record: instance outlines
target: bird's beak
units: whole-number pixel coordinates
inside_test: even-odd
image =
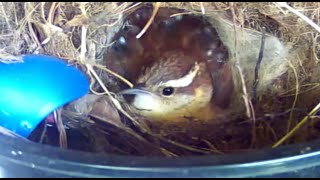
[[[149,97],[150,98],[154,98],[154,94],[151,92],[138,87],[136,88],[126,89],[122,91],[121,91],[117,94],[120,98],[120,101],[122,101],[130,104],[134,103],[135,99],[138,98],[138,102],[140,100],[141,102],[141,98],[144,99]]]
[[[122,91],[119,92],[118,95],[127,95],[125,94],[132,95],[146,94],[150,94],[148,95],[152,94],[152,93],[146,90],[138,88],[132,88],[130,89],[126,89]]]

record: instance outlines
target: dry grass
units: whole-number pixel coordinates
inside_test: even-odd
[[[320,75],[319,67],[320,47],[319,42],[320,4],[316,2],[267,3],[239,3],[205,2],[201,3],[191,2],[179,2],[173,3],[155,3],[157,7],[175,7],[187,10],[188,14],[203,15],[210,19],[214,16],[218,16],[246,30],[261,31],[264,27],[268,33],[278,37],[294,56],[289,56],[290,68],[282,77],[288,81],[279,81],[278,88],[274,88],[272,94],[277,94],[279,99],[289,102],[285,105],[281,102],[276,103],[272,101],[260,102],[261,108],[257,110],[252,103],[246,82],[247,74],[239,61],[236,67],[241,77],[242,91],[243,98],[246,105],[248,118],[257,119],[254,132],[258,131],[259,127],[263,127],[263,131],[252,136],[252,143],[264,135],[271,140],[265,143],[259,147],[271,146],[275,147],[285,142],[295,143],[309,140],[315,135],[293,138],[304,133],[293,136],[296,132],[306,131],[306,128],[316,128],[312,125],[302,127],[302,124],[307,124],[310,116],[315,116],[319,108],[317,104],[320,100],[317,95],[320,91],[319,85]],[[123,15],[130,13],[144,3],[133,4],[129,3],[76,3],[60,2],[56,3],[46,2],[16,2],[12,3],[2,2],[0,6],[0,62],[8,63],[8,60],[16,60],[15,55],[32,53],[47,54],[65,59],[72,63],[80,65],[92,80],[92,84],[97,82],[103,87],[104,93],[111,97],[115,106],[139,127],[143,127],[143,132],[148,132],[147,128],[124,111],[117,100],[103,83],[93,66],[99,68],[118,77],[131,87],[133,85],[125,79],[105,67],[101,67],[100,63],[105,50],[112,44],[111,39],[121,26]],[[284,128],[275,128],[274,121],[259,120],[255,110],[259,111],[274,117],[280,112],[286,112],[288,122],[284,122]],[[156,138],[184,149],[205,154],[215,152],[222,153],[211,142],[207,141],[208,150],[185,145],[169,140],[154,136]],[[303,109],[310,112],[302,115],[295,113],[294,108]],[[169,156],[178,156],[178,155],[162,147],[162,152]],[[145,28],[137,37],[141,37],[148,27],[148,23]],[[241,36],[241,31],[234,36],[237,37]],[[260,97],[275,98],[261,95]],[[152,16],[148,22],[152,23]]]

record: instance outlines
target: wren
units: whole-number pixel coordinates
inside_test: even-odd
[[[152,24],[140,39],[136,39],[135,36],[143,27],[148,20],[152,12],[152,8],[143,6],[125,18],[125,22],[122,29],[114,38],[116,42],[107,52],[105,57],[107,66],[112,69],[113,66],[118,68],[113,69],[134,83],[135,87],[123,90],[117,94],[125,98],[125,107],[133,114],[144,117],[149,120],[160,122],[176,122],[188,119],[203,121],[207,121],[220,118],[224,116],[226,107],[228,108],[233,90],[233,86],[230,66],[228,62],[228,51],[220,40],[218,35],[214,28],[204,18],[190,15],[182,15],[174,17],[169,17],[173,14],[182,13],[182,10],[169,8],[160,8]]]
[[[121,95],[134,95],[133,100],[130,102],[129,107],[130,111],[156,121],[178,121],[185,118],[191,118],[201,120],[210,120],[214,115],[218,113],[218,108],[213,109],[213,104],[210,103],[213,95],[213,82],[205,62],[199,61],[186,52],[177,50],[175,51],[170,51],[159,57],[159,59],[150,67],[146,68],[142,74],[138,78],[137,83],[140,87],[125,90],[120,92]]]

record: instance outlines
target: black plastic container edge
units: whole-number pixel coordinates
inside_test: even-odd
[[[125,156],[115,155],[102,155],[63,149],[31,142],[15,137],[0,134],[0,177],[320,177],[320,152],[319,144],[320,140],[302,144],[285,146],[273,149],[269,149],[229,155],[217,155],[176,158],[148,157]]]

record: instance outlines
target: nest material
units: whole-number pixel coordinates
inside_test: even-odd
[[[234,70],[234,76],[240,78],[235,81],[246,100],[250,100],[252,86],[254,79],[253,74],[255,61],[257,60],[260,48],[262,26],[266,29],[268,35],[265,42],[264,57],[261,66],[258,91],[259,99],[255,105],[256,121],[252,127],[252,120],[242,122],[243,128],[239,128],[239,124],[221,126],[220,128],[235,132],[231,137],[218,134],[214,142],[203,139],[200,149],[195,145],[184,145],[159,138],[143,137],[151,142],[157,144],[166,144],[166,148],[159,146],[155,154],[160,153],[167,155],[183,155],[183,150],[200,153],[234,152],[243,149],[269,147],[290,131],[310,111],[319,103],[319,52],[319,32],[300,17],[275,3],[226,3],[216,2],[206,3],[179,2],[175,3],[161,3],[160,7],[172,7],[184,9],[190,14],[203,15],[214,25],[223,41],[227,46],[233,56],[234,68],[240,67],[240,71]],[[105,51],[112,43],[112,37],[120,28],[125,15],[134,11],[141,3],[30,3],[16,2],[12,3],[2,2],[0,6],[0,42],[0,55],[1,61],[12,60],[13,55],[33,53],[47,54],[78,62],[82,64],[100,64]],[[297,130],[287,143],[297,143],[320,137],[316,113],[313,113],[308,122]],[[317,24],[319,24],[319,8],[318,3],[304,2],[293,2],[289,5],[303,14]],[[125,139],[121,138],[122,143],[115,143],[116,137],[109,135],[109,147],[126,144]],[[117,148],[108,148],[116,152],[125,154],[133,153],[131,149],[121,150]],[[171,146],[178,147],[181,149],[174,152],[166,150]],[[84,40],[82,36],[84,27],[88,30]],[[254,127],[252,133],[248,133],[247,129]],[[240,103],[245,103],[240,95]],[[134,152],[141,155],[138,148]],[[88,50],[84,52],[83,43]],[[243,84],[241,77],[245,80]]]

